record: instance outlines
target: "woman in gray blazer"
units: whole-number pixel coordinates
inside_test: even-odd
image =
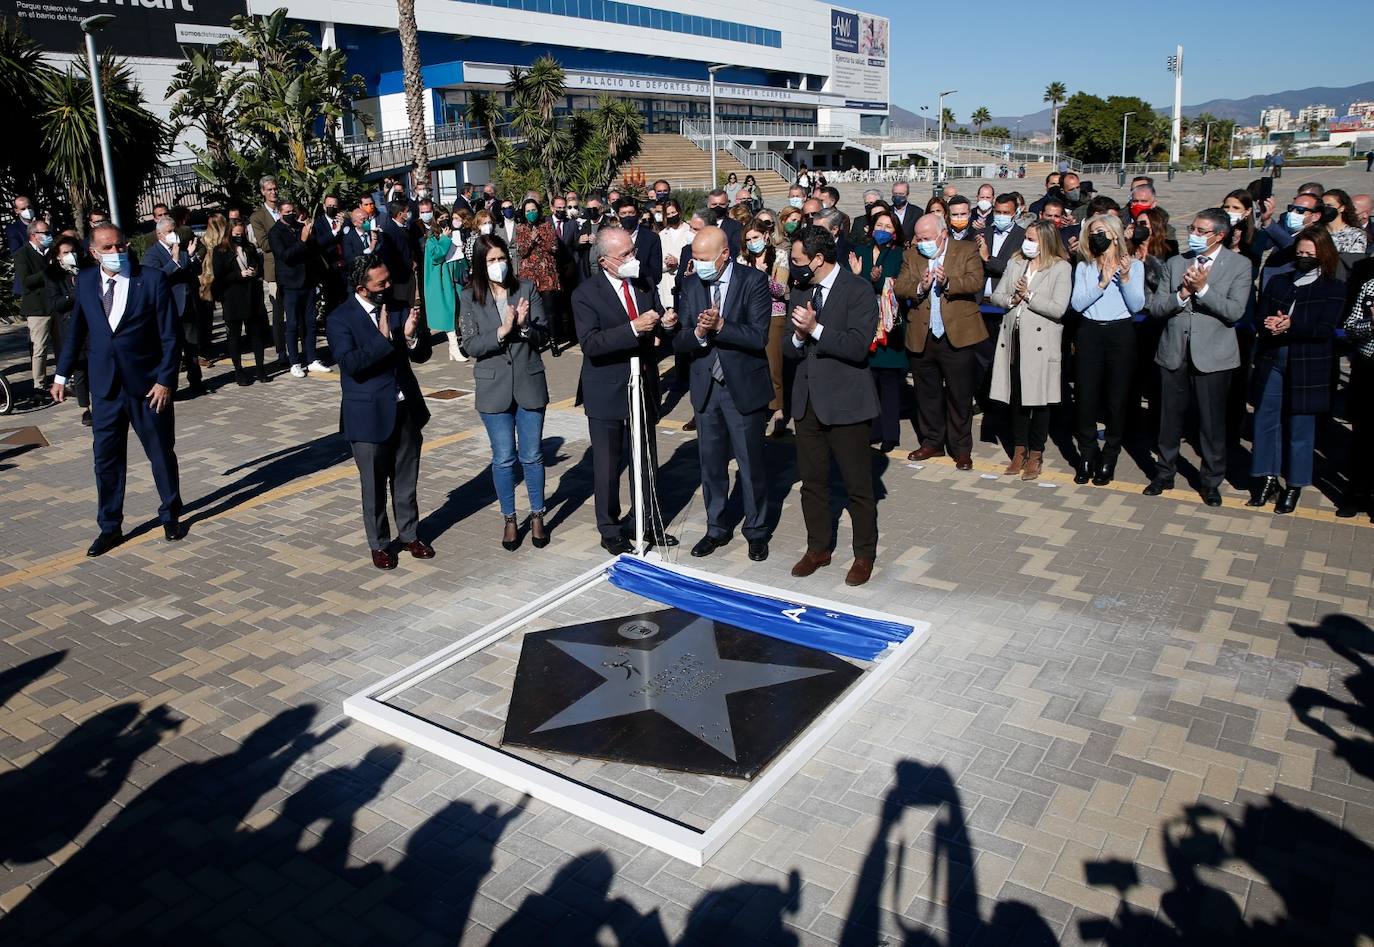
[[[1028,228],[1021,248],[1012,256],[989,301],[1005,310],[994,358],[990,397],[1012,408],[1014,453],[1004,473],[1035,481],[1041,473],[1049,425],[1049,406],[1061,401],[1062,320],[1068,306],[1072,288],[1072,268],[1055,224],[1039,221]]]
[[[536,549],[549,545],[549,535],[543,521],[545,476],[541,444],[545,411],[550,399],[540,349],[548,341],[548,327],[540,295],[530,282],[518,279],[512,271],[508,245],[500,235],[480,235],[474,243],[470,283],[462,290],[460,328],[463,349],[475,362],[473,371],[476,382],[475,405],[487,431],[492,449],[492,474],[504,521],[502,546],[511,552],[519,546],[519,532],[515,512],[515,465],[521,464],[530,506],[530,537]]]

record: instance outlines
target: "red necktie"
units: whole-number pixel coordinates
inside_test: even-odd
[[[628,314],[629,320],[632,322],[637,318],[638,314],[630,288],[628,281],[622,281],[622,291]]]

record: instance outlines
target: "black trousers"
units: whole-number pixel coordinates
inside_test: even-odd
[[[1011,366],[1011,400],[1010,410],[1012,415],[1013,443],[1014,447],[1022,447],[1029,451],[1043,452],[1047,444],[1051,406],[1046,405],[1026,407],[1022,403],[1022,392],[1019,363]]]
[[[830,474],[832,457],[838,467],[849,498],[848,508],[853,534],[853,551],[856,559],[875,559],[878,531],[871,453],[867,444],[872,422],[865,421],[851,424],[823,425],[815,413],[813,404],[808,402],[805,415],[796,422],[796,452],[801,481],[800,496],[809,552],[828,553],[833,538],[830,497]]]
[[[384,549],[392,540],[387,514],[387,492],[390,487],[399,540],[405,544],[417,539],[418,515],[417,489],[422,430],[406,402],[397,403],[396,423],[389,439],[384,443],[349,442],[360,474],[364,526],[370,549]]]
[[[920,441],[922,448],[944,448],[955,457],[969,455],[972,451],[972,406],[977,377],[976,347],[959,348],[950,344],[947,335],[937,338],[929,333],[922,353],[908,352],[916,391]]]
[[[1176,371],[1160,367],[1161,391],[1158,478],[1169,479],[1175,477],[1181,441],[1191,401],[1196,403],[1199,426],[1198,448],[1202,459],[1201,475],[1204,488],[1218,488],[1224,478],[1226,469],[1226,402],[1232,371],[1200,372],[1189,361]]]
[[[903,389],[906,373],[906,369],[896,368],[872,367],[871,371],[875,379],[880,407],[880,414],[872,421],[870,440],[894,446],[900,442],[900,420]]]
[[[766,407],[749,413],[739,411],[727,387],[714,381],[704,409],[696,413],[703,500],[707,515],[707,534],[718,539],[724,539],[729,533],[724,522],[730,488],[728,465],[731,455],[736,458],[745,516],[740,530],[746,539],[767,539],[767,481],[764,458],[764,432],[770,412]]]
[[[1102,448],[1104,458],[1115,459],[1120,453],[1136,356],[1136,332],[1133,320],[1128,318],[1107,322],[1097,322],[1084,318],[1079,323],[1076,339],[1075,399],[1076,403],[1076,439],[1080,455],[1089,456],[1097,452],[1097,421],[1100,416],[1105,421],[1105,438]]]
[[[541,291],[540,296],[550,333],[551,343],[560,345],[575,342],[575,336],[567,303],[568,296],[561,290]]]
[[[598,530],[603,539],[615,539],[622,534],[619,488],[620,477],[631,455],[630,440],[630,422],[626,419],[602,419],[587,417],[593,455],[593,495]],[[656,432],[650,415],[648,427],[646,468],[644,474],[646,485],[657,469]],[[637,508],[633,477],[631,478],[630,493],[632,506]]]
[[[182,345],[182,366],[189,388],[199,387],[202,383],[202,371],[197,358],[204,352],[209,350],[207,345],[203,351],[199,341],[201,337],[193,322],[184,319],[181,323]],[[198,314],[194,309],[186,314],[191,319],[197,318]]]
[[[1352,427],[1350,447],[1346,461],[1349,495],[1359,498],[1369,497],[1374,491],[1374,360],[1354,351],[1350,356],[1351,376],[1346,399],[1347,411]]]
[[[247,319],[225,312],[226,347],[233,366],[237,370],[242,368],[243,335],[247,333],[256,366],[259,370],[266,370],[265,352],[267,325],[257,312],[251,312]]]

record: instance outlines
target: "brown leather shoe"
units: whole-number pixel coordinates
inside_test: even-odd
[[[1039,451],[1029,451],[1021,476],[1022,481],[1032,481],[1037,479],[1042,471],[1043,461],[1043,452]]]
[[[396,568],[397,564],[397,556],[389,549],[372,549],[371,554],[372,562],[375,567],[381,570],[390,570]]]
[[[687,421],[683,426],[684,431],[692,432],[697,430],[697,422],[695,416]]]
[[[1026,461],[1026,451],[1024,447],[1016,446],[1013,455],[1004,472],[1007,475],[1015,475],[1021,473]]]
[[[827,552],[815,553],[808,550],[798,562],[792,567],[791,576],[802,578],[808,577],[815,573],[817,569],[830,565],[832,556]]]
[[[404,544],[403,548],[411,554],[415,559],[433,559],[435,556],[435,551],[430,545],[421,540],[417,539],[408,543]]]
[[[871,576],[874,565],[874,560],[870,559],[856,558],[849,569],[845,579],[845,584],[851,586],[860,586],[868,582]]]
[[[943,456],[945,452],[942,448],[934,447],[922,447],[909,453],[907,457],[908,461],[924,461],[933,458]]]
[[[959,455],[955,459],[955,465],[957,470],[964,471],[968,471],[973,469],[973,461],[970,455]]]

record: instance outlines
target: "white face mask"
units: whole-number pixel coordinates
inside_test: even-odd
[[[1239,212],[1228,211],[1227,215],[1232,226],[1236,225],[1242,220],[1244,215]]]
[[[618,267],[616,275],[622,279],[629,280],[637,278],[640,274],[640,261],[636,258],[631,258]]]
[[[24,208],[19,215],[24,221],[31,221],[34,217],[34,211],[30,208]]]
[[[490,223],[484,223],[479,226],[480,233],[484,235],[490,235],[494,226]]]
[[[508,267],[508,261],[501,261],[487,264],[487,273],[489,281],[495,284],[503,284],[506,278]]]
[[[76,256],[73,252],[62,253],[60,260],[61,264],[66,268],[73,271],[77,269],[77,263]]]
[[[170,232],[164,237],[164,241],[167,246],[172,247],[179,245],[179,236],[174,231]]]
[[[1022,246],[1021,251],[1023,256],[1029,259],[1033,259],[1038,256],[1039,250],[1038,242],[1029,240],[1024,240]]]
[[[986,213],[991,210],[993,205],[991,201],[987,199],[981,199],[977,201],[976,207],[981,213]]]

